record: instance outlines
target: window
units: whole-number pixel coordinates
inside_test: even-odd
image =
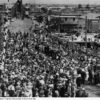
[[[73,21],[75,21],[75,18],[73,18]]]
[[[67,18],[65,18],[65,21],[67,21]]]

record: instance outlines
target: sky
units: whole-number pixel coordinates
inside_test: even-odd
[[[35,3],[33,2],[40,4],[100,4],[100,0],[23,0],[24,3],[28,2],[29,3]],[[6,3],[8,0],[0,0],[0,3]],[[14,2],[13,3],[17,1],[18,0],[9,0],[10,2]]]

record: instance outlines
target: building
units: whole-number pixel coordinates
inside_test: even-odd
[[[80,17],[85,20],[86,20],[86,28],[88,33],[99,33],[100,31],[100,17],[99,19],[100,14],[94,13],[90,13],[86,14]]]
[[[64,32],[69,33],[74,33],[78,31],[80,29],[84,29],[85,25],[85,23],[84,19],[80,18],[80,15],[76,15],[70,14],[71,15],[67,14],[69,15],[52,15],[51,17],[51,21],[53,19],[58,20],[60,21],[55,22],[58,26],[58,28],[59,32],[64,33]],[[57,22],[58,22],[58,23],[57,24]]]
[[[94,13],[88,13],[83,15],[77,14],[73,14],[59,15],[51,15],[50,20],[51,18],[52,26],[53,26],[52,29],[55,28],[53,29],[57,31],[55,32],[59,32],[64,33],[64,32],[69,33],[81,32],[83,30],[88,32],[86,33],[99,33],[100,31],[100,14]]]

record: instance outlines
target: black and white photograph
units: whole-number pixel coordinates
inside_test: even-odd
[[[0,0],[0,97],[18,97],[50,98],[48,97],[55,98],[79,98],[100,97],[100,0]]]

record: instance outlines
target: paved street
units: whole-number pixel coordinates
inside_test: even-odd
[[[92,86],[86,85],[88,86],[85,86],[86,91],[89,93],[89,97],[100,97],[100,86]]]

